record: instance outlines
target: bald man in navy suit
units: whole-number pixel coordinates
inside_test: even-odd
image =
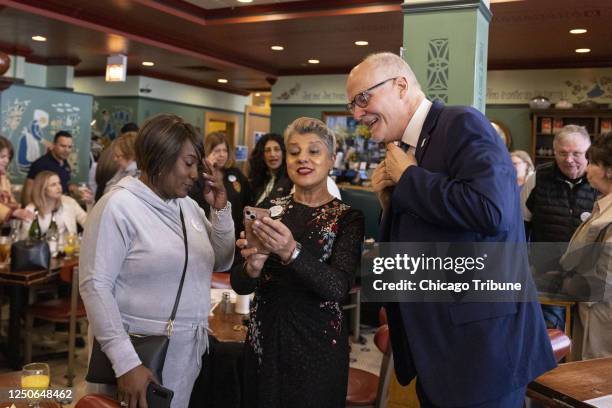
[[[354,116],[369,128],[373,140],[387,143],[387,156],[373,174],[373,186],[384,209],[380,230],[380,242],[502,242],[519,243],[525,240],[516,176],[506,148],[484,115],[470,107],[452,107],[428,101],[408,64],[394,53],[372,54],[351,70],[347,83],[349,106]],[[387,303],[387,309],[396,374],[400,383],[406,385],[416,376],[418,396],[422,407],[522,407],[527,383],[556,365],[539,305],[532,302],[453,303]],[[517,265],[517,273],[529,274],[525,259],[523,265]],[[531,280],[531,276],[516,276],[517,281]],[[402,142],[404,149],[391,142]]]

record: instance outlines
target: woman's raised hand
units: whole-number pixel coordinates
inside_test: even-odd
[[[203,176],[205,183],[203,194],[206,202],[213,208],[218,210],[224,208],[227,203],[227,194],[223,182],[223,169],[217,168],[216,164],[211,163],[208,159],[202,157],[202,162],[204,169]]]

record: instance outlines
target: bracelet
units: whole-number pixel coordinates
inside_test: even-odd
[[[302,245],[298,242],[296,242],[296,245],[288,261],[286,262],[281,261],[282,264],[284,265],[288,265],[295,261],[301,252],[302,248]]]
[[[223,208],[219,209],[214,208],[211,204],[211,209],[214,211],[217,216],[220,216],[226,213],[226,212],[230,212],[231,214],[231,204],[229,200],[228,200]]]

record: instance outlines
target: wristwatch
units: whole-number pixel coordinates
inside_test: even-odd
[[[296,245],[288,261],[286,262],[282,262],[283,265],[288,265],[295,261],[299,255],[302,249],[302,247],[301,243],[297,242],[296,241]]]

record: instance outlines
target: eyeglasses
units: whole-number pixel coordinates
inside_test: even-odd
[[[375,89],[383,85],[389,81],[397,79],[397,77],[393,77],[385,80],[357,94],[350,103],[347,104],[347,109],[354,114],[355,106],[356,105],[362,108],[366,108],[369,102],[370,96],[370,92]]]
[[[555,155],[563,159],[565,159],[569,157],[571,157],[574,159],[579,159],[585,157],[586,157],[586,152],[579,151],[569,152],[561,152],[555,151]]]

